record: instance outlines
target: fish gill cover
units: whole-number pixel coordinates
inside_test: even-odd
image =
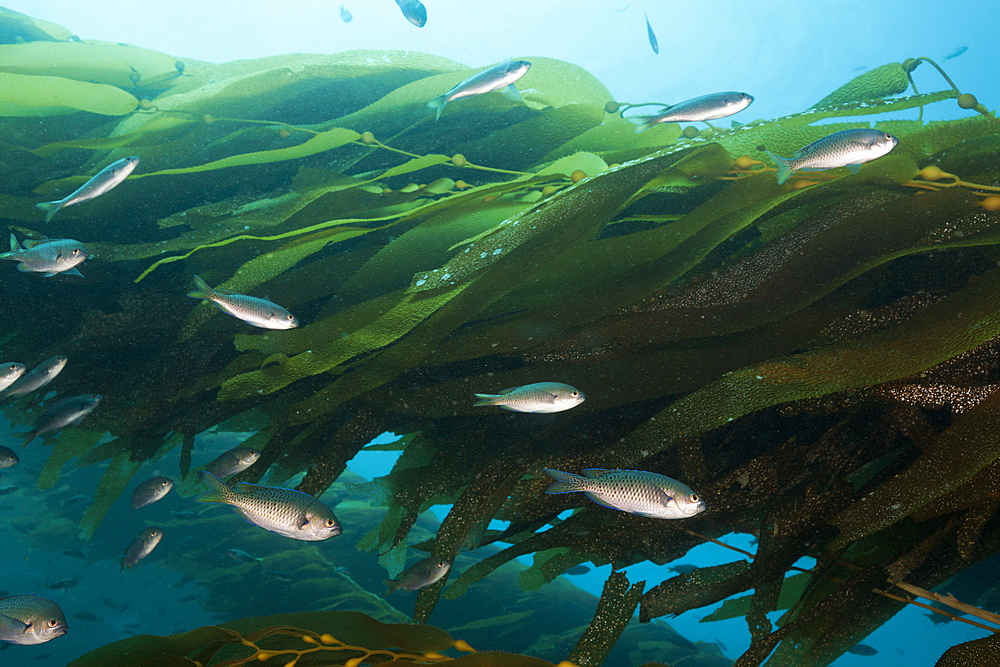
[[[5,139],[3,221],[18,236],[82,239],[91,253],[85,278],[9,275],[2,302],[5,357],[25,362],[68,354],[72,370],[59,376],[59,397],[101,391],[104,401],[80,426],[60,432],[37,483],[52,488],[66,466],[110,462],[78,529],[86,540],[145,463],[181,448],[180,493],[195,492],[189,469],[195,435],[214,427],[255,433],[248,443],[263,454],[238,480],[279,483],[305,471],[298,489],[317,496],[332,485],[366,443],[385,430],[405,435],[404,449],[393,471],[365,488],[386,510],[357,547],[378,553],[393,577],[403,569],[408,540],[447,562],[483,545],[508,544],[459,574],[454,568],[418,594],[414,619],[420,623],[518,556],[535,554],[519,585],[536,591],[576,564],[668,563],[699,544],[734,531],[760,535],[755,556],[673,577],[652,588],[613,572],[587,629],[575,633],[565,658],[578,665],[600,665],[637,609],[644,623],[754,590],[725,613],[745,616],[754,640],[739,665],[825,666],[905,606],[907,590],[929,589],[1000,549],[998,367],[1000,268],[1000,125],[974,97],[955,88],[901,97],[920,58],[877,68],[799,115],[698,132],[667,123],[638,135],[602,84],[572,63],[531,56],[519,103],[491,94],[450,103],[437,123],[426,102],[475,72],[449,60],[419,53],[356,51],[327,56],[293,55],[212,65],[118,44],[70,43],[67,30],[6,11],[0,26],[24,42],[0,45],[0,122]],[[708,511],[682,522],[646,519],[602,508],[577,495],[549,496],[543,469],[599,468],[651,469],[682,480],[706,499]],[[900,140],[894,151],[854,173],[796,173],[780,186],[762,148],[784,156],[835,131],[869,126],[858,118],[957,100],[969,117],[954,121],[886,120],[877,126]],[[215,288],[266,297],[296,313],[298,329],[259,332],[185,297],[195,273]],[[586,403],[549,418],[474,407],[474,395],[548,380],[566,381],[586,393]],[[136,154],[140,167],[111,194],[64,210],[46,225],[34,204],[66,196],[109,163]],[[454,505],[435,535],[411,534],[422,511],[442,502]],[[12,422],[30,426],[43,407],[25,400],[3,406]],[[941,663],[970,665],[982,648],[956,646]],[[816,568],[786,581],[785,574],[803,555],[817,558]],[[174,558],[169,566],[200,573],[194,560]],[[788,610],[775,624],[765,614]]]

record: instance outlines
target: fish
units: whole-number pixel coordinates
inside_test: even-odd
[[[585,565],[580,564],[572,567],[566,570],[564,574],[572,576],[578,576],[586,574],[590,572],[591,568]]]
[[[313,496],[291,489],[269,487],[246,483],[239,483],[231,488],[209,472],[205,472],[201,478],[209,487],[209,493],[195,500],[199,502],[229,504],[234,512],[248,522],[280,535],[303,541],[322,541],[341,534],[342,529],[332,510]]]
[[[72,618],[80,620],[87,622],[99,622],[103,620],[103,617],[86,611],[77,611],[70,617]]]
[[[553,413],[570,409],[585,401],[585,395],[575,388],[567,384],[555,382],[541,382],[505,389],[497,394],[473,394],[478,400],[473,407],[494,405],[510,411],[533,413]]]
[[[293,581],[293,576],[287,572],[272,570],[274,571],[267,571],[267,574],[277,581],[281,582],[286,583]]]
[[[951,59],[958,57],[965,53],[968,49],[967,45],[956,48],[947,55],[942,58],[942,62]]]
[[[44,643],[60,637],[66,633],[68,628],[64,613],[56,603],[44,597],[35,595],[18,595],[0,599],[0,640],[11,644],[32,645]]]
[[[427,18],[427,14],[426,9],[422,3],[418,0],[395,0],[397,5],[399,6],[405,18],[411,23],[417,27],[422,27],[426,24]]]
[[[208,464],[205,468],[206,471],[219,478],[223,478],[236,474],[245,470],[252,466],[261,456],[260,452],[251,448],[242,447],[238,447],[224,453]]]
[[[688,574],[693,571],[699,569],[699,567],[691,564],[680,563],[669,567],[667,569],[681,575]]]
[[[210,301],[220,310],[253,326],[266,329],[285,330],[297,327],[299,322],[289,311],[267,299],[234,293],[221,289],[214,290],[202,279],[195,274],[193,278],[197,289],[187,293],[188,297]]]
[[[872,656],[877,654],[877,650],[869,645],[863,644],[858,644],[848,649],[847,648],[847,652],[857,655],[866,656]]]
[[[118,603],[106,597],[101,597],[100,600],[107,606],[113,609],[124,612],[129,608],[129,603]]]
[[[226,555],[228,556],[237,563],[259,562],[263,559],[254,556],[247,552],[242,550],[233,548],[226,551]]]
[[[387,587],[387,595],[399,589],[410,591],[415,591],[438,582],[450,569],[452,563],[439,557],[430,556],[412,565],[403,572],[397,580],[383,580]]]
[[[56,402],[43,413],[38,419],[30,432],[23,434],[25,438],[22,448],[38,436],[57,432],[65,427],[79,425],[83,419],[97,407],[101,400],[102,396],[97,394],[87,394],[78,396],[66,398]]]
[[[55,213],[65,207],[81,203],[95,198],[106,193],[124,181],[133,171],[139,163],[139,157],[129,156],[118,160],[104,168],[75,191],[66,197],[60,200],[36,204],[37,208],[47,211],[46,222],[50,222]]]
[[[60,579],[53,582],[48,582],[43,585],[48,589],[53,590],[66,590],[80,584],[81,579],[77,577],[71,577],[69,578]]]
[[[531,62],[520,60],[513,60],[509,58],[502,62],[478,73],[464,80],[442,95],[435,98],[428,102],[427,106],[436,110],[436,120],[440,119],[444,106],[450,101],[501,90],[503,95],[512,101],[519,102],[523,101],[520,94],[513,84],[526,74],[531,66]]]
[[[0,398],[4,399],[17,397],[25,395],[43,387],[50,383],[63,369],[68,361],[68,356],[57,355],[50,358],[22,375],[16,382],[0,392]]]
[[[174,482],[169,478],[158,476],[145,481],[135,488],[133,493],[131,504],[132,509],[137,509],[156,502],[164,498],[174,486]]]
[[[752,96],[746,93],[735,91],[727,91],[696,97],[664,108],[659,114],[634,116],[627,119],[636,125],[635,132],[640,133],[660,123],[689,122],[701,122],[726,117],[737,113],[748,107],[755,100]]]
[[[0,367],[0,390],[6,389],[22,377],[27,368],[22,364],[14,362],[5,362]]]
[[[657,40],[653,30],[648,19],[648,17],[644,12],[644,16],[646,21],[647,33],[650,45],[655,55],[659,53],[659,49]]]
[[[193,519],[198,517],[199,515],[198,511],[188,510],[175,510],[170,514],[175,518],[185,520]]]
[[[163,536],[163,532],[159,528],[149,527],[142,531],[127,548],[123,556],[120,560],[121,566],[119,576],[125,568],[130,568],[146,557],[154,550],[161,540]]]
[[[898,139],[891,134],[875,129],[850,129],[836,132],[812,143],[796,151],[791,158],[781,157],[769,151],[765,151],[777,164],[777,182],[782,185],[793,172],[800,170],[805,171],[817,171],[845,166],[852,174],[857,173],[863,163],[874,160],[887,154],[897,145]]]
[[[51,240],[29,245],[26,241],[24,248],[18,241],[13,233],[10,237],[10,251],[0,254],[0,259],[13,260],[21,263],[16,268],[22,272],[41,272],[46,277],[51,277],[60,273],[82,277],[82,273],[75,267],[87,259],[89,255],[83,244],[78,241],[70,239],[63,239]]]
[[[649,518],[670,519],[682,519],[691,517],[707,510],[706,503],[686,485],[676,480],[654,472],[629,470],[592,468],[584,470],[581,475],[549,469],[543,471],[557,481],[548,487],[545,493],[554,494],[582,492],[593,501],[602,506]]]
[[[62,553],[69,557],[80,560],[85,560],[87,556],[84,552],[77,550],[67,550]]]
[[[345,9],[344,5],[342,4],[339,9],[341,18],[343,22],[348,23],[353,19],[352,15],[349,11]]]
[[[0,468],[9,468],[19,463],[19,458],[14,451],[4,446],[0,446]]]
[[[8,487],[0,488],[0,496],[5,496],[17,492],[20,487],[12,486]]]

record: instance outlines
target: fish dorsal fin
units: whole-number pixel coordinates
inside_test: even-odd
[[[17,240],[16,236],[12,233],[10,236],[10,252],[20,252],[24,250]]]
[[[264,486],[246,482],[238,482],[233,485],[234,490],[244,493],[252,492],[258,490],[265,490],[269,488]]]
[[[498,392],[497,391],[497,395],[506,395],[518,389],[520,387],[514,386],[516,387],[512,387],[504,389]]]
[[[610,471],[609,469],[599,468],[590,468],[582,471],[583,476],[591,478],[600,476]]]

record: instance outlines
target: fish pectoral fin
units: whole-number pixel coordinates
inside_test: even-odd
[[[855,174],[858,173],[862,165],[859,163],[857,164],[851,164],[845,165],[851,174]]]
[[[511,84],[505,88],[501,91],[503,96],[509,100],[516,102],[523,102],[523,98],[521,96],[519,92],[513,84]]]
[[[22,262],[22,263],[18,264],[17,269],[18,271],[23,272],[32,272],[32,270],[26,264]]]
[[[81,277],[83,277],[83,275],[78,269],[74,268],[62,272],[67,275],[75,275]]]
[[[311,523],[311,520],[313,515],[309,514],[303,514],[300,519],[297,526],[299,530],[302,530]]]

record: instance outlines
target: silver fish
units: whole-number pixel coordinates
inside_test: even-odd
[[[892,135],[875,129],[851,129],[837,132],[816,141],[796,151],[791,158],[781,157],[769,151],[765,151],[777,164],[777,184],[783,184],[792,173],[799,170],[806,171],[817,171],[845,166],[852,174],[857,173],[863,163],[874,160],[887,154],[897,145],[898,139]]]
[[[509,59],[476,74],[459,83],[444,94],[428,102],[427,106],[437,110],[436,120],[440,118],[444,106],[450,101],[496,91],[501,91],[504,96],[513,101],[518,102],[523,101],[519,93],[513,84],[527,73],[531,66],[530,62],[521,60],[513,61]]]
[[[628,470],[612,470],[595,468],[584,470],[583,476],[550,469],[543,470],[557,482],[548,487],[546,493],[555,494],[582,492],[596,504],[649,518],[670,519],[688,518],[705,511],[707,507],[704,501],[686,485],[674,479],[652,472]]]
[[[126,550],[120,561],[121,565],[119,575],[125,568],[131,568],[141,560],[146,557],[154,550],[161,540],[163,536],[163,531],[153,526],[142,531],[133,541]]]
[[[24,446],[31,442],[37,436],[57,432],[67,426],[78,426],[84,417],[91,413],[98,405],[102,397],[97,394],[90,394],[66,398],[56,402],[39,417],[31,431],[25,434]]]
[[[221,478],[230,476],[247,469],[255,463],[260,457],[261,453],[251,448],[239,447],[228,451],[218,457],[206,466],[205,470],[216,477]]]
[[[423,4],[418,0],[395,0],[397,5],[399,6],[404,16],[409,22],[418,27],[422,27],[426,24],[427,18],[427,11]]]
[[[343,22],[347,23],[351,22],[353,16],[349,11],[345,9],[344,5],[342,4],[339,9],[341,18]]]
[[[4,446],[0,446],[0,469],[11,467],[19,463],[19,458],[14,451]]]
[[[44,643],[64,635],[68,628],[64,613],[57,604],[45,597],[34,595],[20,595],[10,597],[0,598],[0,640],[11,644],[32,645]]]
[[[200,502],[230,504],[235,513],[248,522],[280,535],[303,541],[316,541],[325,540],[340,534],[342,529],[332,510],[313,496],[295,490],[262,486],[246,483],[238,483],[235,488],[230,487],[210,473],[204,473],[202,479],[210,488],[209,493],[196,500]]]
[[[495,405],[510,411],[533,413],[552,413],[571,409],[586,400],[584,394],[572,386],[556,382],[541,382],[506,389],[497,394],[474,394],[479,400],[473,406]]]
[[[131,504],[132,509],[137,509],[156,502],[162,499],[174,487],[174,482],[169,478],[158,476],[145,481],[138,486],[133,492]]]
[[[22,364],[11,362],[5,362],[0,367],[0,390],[5,389],[15,383],[26,372],[26,367]]]
[[[648,19],[648,16],[644,13],[646,23],[648,39],[654,53],[655,54],[659,53],[658,43],[656,37]]]
[[[196,274],[193,278],[198,289],[187,293],[189,297],[211,301],[215,304],[218,309],[256,327],[283,330],[294,328],[298,326],[298,321],[289,311],[266,299],[245,295],[235,294],[223,289],[214,290],[202,279]]]
[[[106,193],[118,185],[130,175],[139,162],[139,158],[134,156],[120,159],[104,168],[74,192],[61,200],[36,204],[37,208],[47,211],[46,222],[50,221],[57,211],[64,207],[85,202]]]
[[[43,387],[50,383],[62,370],[68,361],[68,357],[59,355],[52,357],[29,371],[8,388],[0,391],[0,398],[11,398],[25,395]]]
[[[0,258],[20,262],[16,268],[22,272],[42,272],[46,278],[61,273],[83,277],[82,273],[75,267],[87,259],[89,255],[85,247],[80,242],[70,239],[60,239],[31,244],[26,243],[23,248],[13,233],[10,237],[10,252],[0,254]]]
[[[387,595],[398,589],[410,591],[415,591],[437,582],[450,570],[451,562],[435,556],[431,556],[416,563],[408,568],[396,580],[383,580],[387,587]]]
[[[226,555],[234,561],[239,564],[251,562],[259,562],[263,560],[247,552],[239,549],[227,549]]]
[[[629,121],[636,124],[635,132],[638,133],[650,128],[659,123],[686,122],[701,122],[725,117],[735,114],[749,106],[755,99],[750,95],[742,92],[732,91],[727,91],[697,97],[669,106],[658,114],[628,117]]]

